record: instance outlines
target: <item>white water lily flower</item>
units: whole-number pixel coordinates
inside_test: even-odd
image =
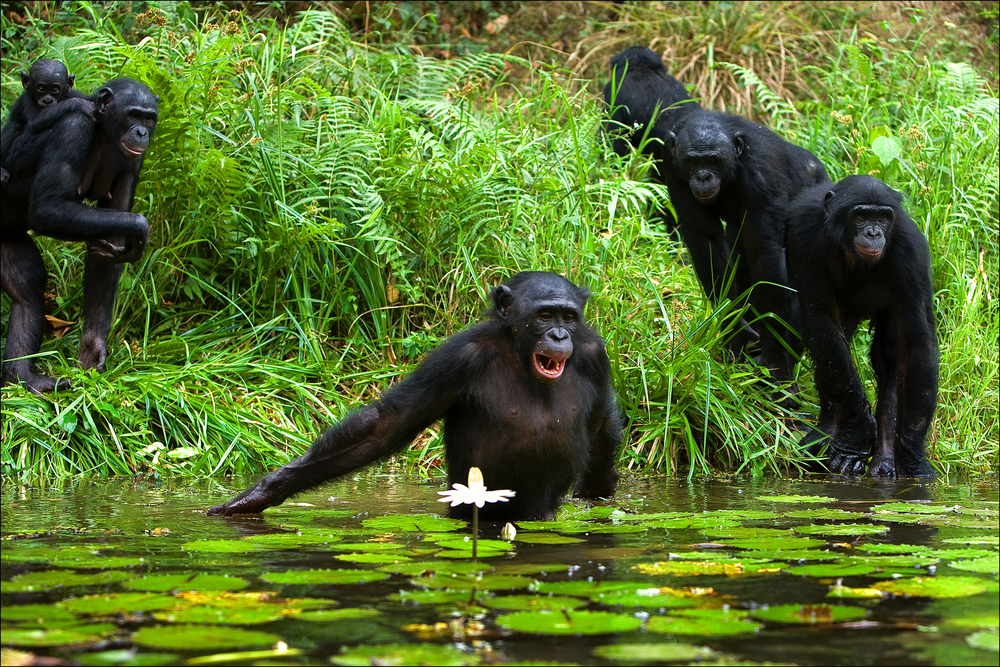
[[[453,484],[453,490],[439,491],[439,495],[445,496],[438,502],[450,502],[452,508],[461,504],[475,504],[477,508],[482,508],[485,503],[508,502],[508,499],[515,496],[516,492],[509,490],[487,490],[481,471],[478,467],[470,467],[467,486],[457,483]]]

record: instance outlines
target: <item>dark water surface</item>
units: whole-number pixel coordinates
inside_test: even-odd
[[[513,542],[500,540],[500,526],[483,525],[478,561],[471,563],[468,525],[446,520],[436,492],[445,486],[407,475],[370,472],[323,487],[254,518],[224,519],[203,516],[204,508],[227,499],[243,485],[212,482],[81,481],[62,487],[36,488],[2,480],[2,639],[5,665],[32,654],[85,664],[353,664],[651,663],[940,664],[998,664],[998,495],[996,485],[775,480],[694,481],[655,477],[624,480],[614,501],[565,505],[556,524],[521,524]]]

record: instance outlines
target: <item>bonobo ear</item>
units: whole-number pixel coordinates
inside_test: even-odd
[[[737,132],[733,137],[733,144],[736,155],[738,158],[742,154],[746,146],[745,135],[741,132]]]
[[[155,101],[158,104],[160,100],[160,96],[156,95],[154,95]]]
[[[67,89],[69,89],[73,88],[75,80],[75,74],[69,76],[67,82]]]
[[[830,200],[835,196],[835,192],[831,190],[826,193],[824,197],[824,211],[828,216],[830,212],[829,210]]]
[[[30,84],[30,75],[26,71],[21,71],[21,80],[23,88],[27,90]]]
[[[505,285],[500,285],[493,290],[493,298],[497,312],[501,317],[505,318],[509,315],[514,303],[514,295],[511,289]]]
[[[113,101],[115,96],[114,91],[108,87],[104,87],[99,90],[96,96],[95,105],[98,112],[101,113],[105,113]]]

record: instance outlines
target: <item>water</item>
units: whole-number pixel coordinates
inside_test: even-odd
[[[996,485],[776,480],[694,481],[653,477],[624,480],[614,502],[577,503],[561,511],[567,523],[521,526],[514,543],[484,542],[476,566],[466,552],[471,529],[438,520],[412,528],[372,522],[379,517],[441,517],[444,506],[435,501],[445,484],[391,472],[369,472],[333,483],[255,518],[225,519],[204,516],[203,510],[243,487],[208,481],[83,481],[62,487],[32,488],[4,480],[0,516],[4,663],[17,659],[16,651],[88,664],[243,664],[256,661],[269,664],[407,664],[468,664],[543,661],[585,664],[764,661],[801,664],[997,664],[998,495]],[[334,576],[375,578],[365,582],[287,583],[294,574],[312,570],[348,571]],[[500,526],[485,525],[481,538],[499,541]],[[797,500],[762,500],[774,495],[808,496]],[[464,568],[484,571],[483,576],[449,573]],[[417,574],[399,572],[416,562]]]

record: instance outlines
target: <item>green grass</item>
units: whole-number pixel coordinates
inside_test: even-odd
[[[758,370],[725,362],[723,320],[734,304],[708,305],[680,248],[647,218],[665,189],[642,180],[647,165],[640,155],[623,162],[594,139],[602,115],[594,93],[602,83],[524,58],[481,51],[445,60],[419,55],[403,41],[358,39],[330,12],[310,12],[283,26],[270,18],[193,12],[186,4],[164,5],[165,25],[142,24],[117,5],[76,4],[20,25],[3,18],[3,113],[21,91],[17,72],[41,56],[63,59],[85,92],[118,74],[144,80],[160,97],[160,124],[144,169],[135,207],[152,221],[152,244],[143,260],[126,268],[116,308],[108,371],[99,377],[74,367],[80,325],[44,343],[38,367],[75,383],[72,390],[39,398],[18,387],[3,388],[0,465],[18,476],[166,472],[251,474],[281,464],[304,450],[321,429],[408,372],[426,351],[479,316],[490,286],[520,270],[553,270],[592,288],[588,316],[606,339],[629,432],[620,467],[680,474],[787,472],[802,460]],[[822,93],[792,97],[768,88],[766,72],[715,56],[712,71],[733,81],[757,118],[820,155],[833,177],[872,172],[905,194],[907,210],[930,238],[942,359],[940,401],[929,445],[933,462],[941,471],[996,471],[999,450],[997,96],[968,64],[919,59],[905,48],[886,49],[846,28],[811,52],[801,76],[822,85]],[[50,277],[50,315],[78,322],[82,303],[82,248],[40,238]],[[404,458],[424,470],[441,464],[443,444],[436,427],[420,437]],[[901,159],[882,164],[871,145],[879,137],[897,140]],[[817,411],[808,360],[798,378],[807,410]],[[870,390],[874,385],[860,335],[855,349]]]

